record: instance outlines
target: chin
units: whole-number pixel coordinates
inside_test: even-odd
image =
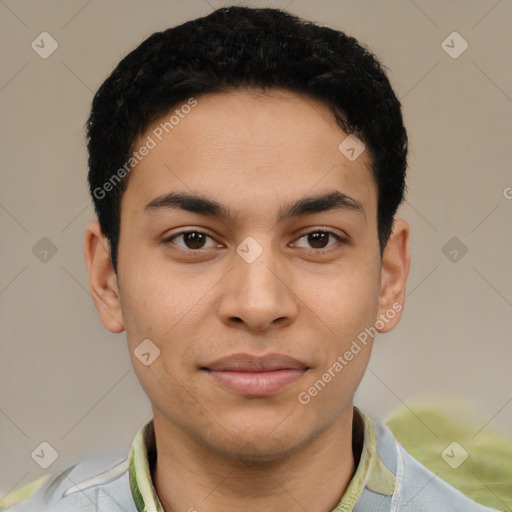
[[[269,463],[282,461],[286,456],[290,455],[299,450],[303,443],[297,442],[297,439],[287,438],[275,439],[263,434],[259,437],[243,435],[238,438],[233,438],[229,440],[223,445],[213,447],[216,451],[232,460],[236,460],[243,464],[262,465],[268,466]]]
[[[219,426],[216,427],[216,435],[206,440],[209,449],[221,456],[227,457],[231,460],[237,460],[242,463],[265,464],[282,461],[286,457],[298,451],[316,437],[315,432],[309,432],[306,422],[288,421],[292,415],[284,421],[285,415],[276,415],[272,421],[262,421],[258,422],[256,417],[249,425],[246,420],[242,423],[223,422],[224,429],[219,430]]]

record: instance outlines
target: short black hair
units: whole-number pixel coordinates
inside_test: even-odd
[[[126,165],[132,156],[134,142],[155,121],[183,102],[207,93],[227,92],[237,89],[284,89],[321,100],[329,107],[340,127],[348,134],[354,134],[364,143],[371,156],[372,170],[378,192],[378,235],[381,254],[389,238],[395,213],[404,196],[408,138],[402,117],[401,106],[381,65],[371,51],[343,32],[309,22],[280,9],[237,7],[219,8],[209,15],[151,35],[123,59],[100,87],[93,100],[91,113],[87,123],[87,139],[89,155],[89,186],[102,231],[109,241],[113,266],[117,273],[117,255],[120,230],[120,202],[131,169]]]

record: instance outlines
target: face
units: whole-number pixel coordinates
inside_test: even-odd
[[[151,401],[156,422],[218,453],[270,459],[298,449],[326,431],[352,409],[352,397],[368,364],[372,336],[362,335],[386,314],[385,330],[391,329],[400,318],[397,306],[391,319],[388,311],[403,291],[392,275],[381,263],[377,232],[377,192],[367,151],[351,162],[338,148],[346,136],[323,103],[288,92],[275,90],[265,95],[244,91],[199,96],[194,107],[184,111],[167,135],[160,126],[169,116],[153,124],[134,146],[148,145],[149,137],[156,143],[133,170],[122,199],[116,294],[119,306],[103,306],[126,332],[133,365],[143,388]],[[151,340],[149,353],[160,355],[146,367],[135,355],[142,340]]]

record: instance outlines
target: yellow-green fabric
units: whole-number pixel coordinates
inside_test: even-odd
[[[0,512],[10,506],[23,501],[27,500],[43,482],[47,479],[49,475],[46,475],[24,486],[17,490],[10,493],[1,500],[0,501]]]
[[[467,496],[481,504],[504,511],[512,511],[512,440],[491,424],[490,418],[483,417],[475,413],[476,408],[461,398],[424,397],[408,401],[407,406],[402,406],[392,413],[385,421],[395,436],[411,455],[434,473]],[[454,441],[467,452],[467,459],[454,469],[440,456]]]

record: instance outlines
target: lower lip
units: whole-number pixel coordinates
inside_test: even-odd
[[[225,371],[208,371],[208,373],[220,383],[224,387],[233,393],[246,396],[261,397],[274,394],[282,390],[291,384],[297,382],[304,374],[307,370],[293,369],[280,370],[264,372],[247,372]]]

